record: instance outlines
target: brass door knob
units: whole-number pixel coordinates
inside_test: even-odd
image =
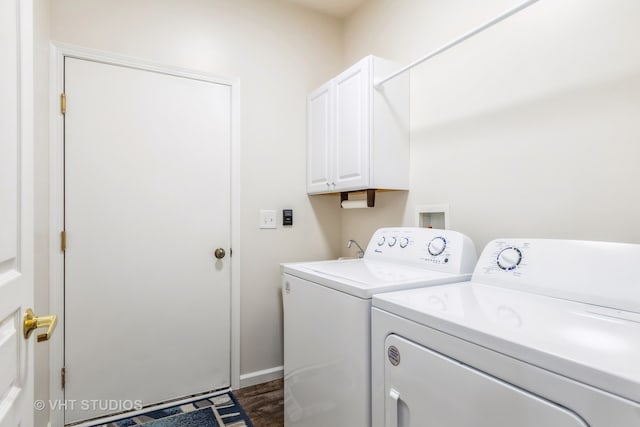
[[[57,315],[43,316],[35,316],[31,308],[29,308],[25,311],[23,323],[23,334],[25,339],[28,339],[34,330],[40,328],[47,328],[47,332],[37,336],[37,341],[41,342],[49,340],[57,324]]]
[[[226,253],[224,249],[222,248],[217,248],[214,252],[214,254],[217,259],[221,259],[225,257]]]

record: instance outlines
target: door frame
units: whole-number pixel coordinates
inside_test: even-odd
[[[230,196],[231,210],[231,247],[234,253],[230,258],[231,266],[230,302],[231,306],[230,333],[230,378],[232,390],[240,387],[240,222],[240,167],[240,78],[226,78],[207,73],[154,63],[118,54],[53,42],[50,46],[50,86],[49,173],[49,267],[50,311],[59,314],[59,325],[64,326],[64,256],[60,248],[60,233],[63,229],[64,221],[64,118],[60,110],[61,94],[64,90],[64,58],[68,57],[121,66],[226,85],[231,88],[231,192]],[[49,398],[51,402],[64,402],[64,391],[61,385],[61,372],[64,362],[64,327],[60,327],[57,333],[53,335],[49,345]],[[64,427],[64,407],[59,405],[51,405],[49,426],[54,427]]]

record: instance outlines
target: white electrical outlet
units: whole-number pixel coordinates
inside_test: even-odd
[[[277,213],[276,210],[260,210],[259,227],[261,229],[274,229],[277,227],[276,222],[276,217]]]

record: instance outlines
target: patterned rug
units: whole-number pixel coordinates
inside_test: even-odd
[[[184,404],[163,409],[150,411],[133,417],[94,426],[97,427],[127,427],[134,426],[157,427],[254,427],[231,391],[220,395]]]

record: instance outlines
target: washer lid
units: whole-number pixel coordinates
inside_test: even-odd
[[[373,306],[405,318],[548,370],[640,403],[640,314],[570,301],[472,282],[467,282],[436,287],[416,289],[373,296]]]
[[[424,269],[414,268],[400,264],[362,259],[353,259],[351,260],[338,260],[292,264],[283,264],[283,273],[295,276],[362,298],[370,298],[375,293],[414,288],[420,286],[443,284],[469,280],[471,274],[453,274]]]

